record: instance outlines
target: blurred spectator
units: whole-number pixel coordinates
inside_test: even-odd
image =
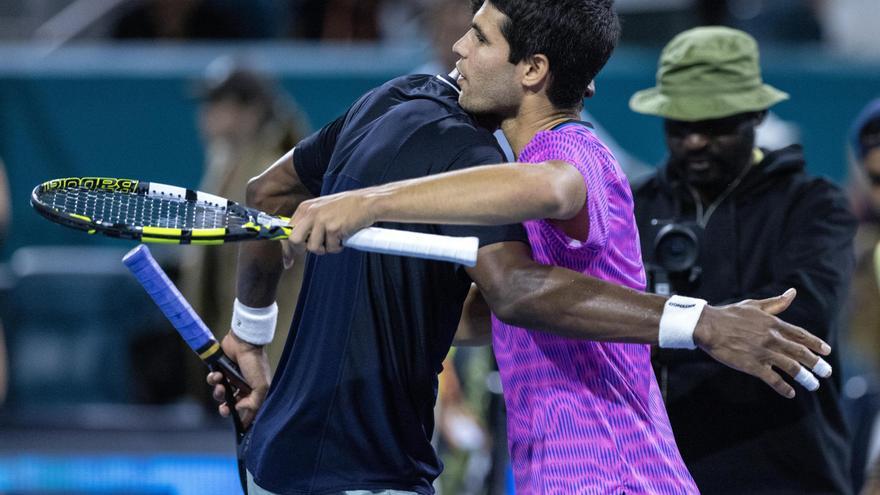
[[[850,321],[850,337],[854,351],[869,353],[865,356],[875,369],[880,369],[880,289],[878,285],[878,267],[875,262],[880,234],[880,99],[876,99],[866,106],[854,122],[851,132],[852,156],[850,168],[850,193],[853,209],[860,221],[855,241],[856,267],[851,293],[853,310]]]
[[[796,287],[798,296],[780,318],[803,327],[827,341],[836,351],[827,359],[837,371],[841,362],[837,339],[837,321],[853,265],[852,242],[856,223],[843,193],[830,182],[807,175],[800,145],[773,150],[756,147],[756,128],[772,105],[787,99],[788,95],[762,82],[757,42],[744,32],[719,26],[688,30],[671,40],[661,53],[656,87],[635,93],[629,105],[636,112],[663,117],[669,158],[647,181],[635,187],[636,216],[650,288],[708,300],[716,306],[742,299],[760,299]],[[753,378],[724,367],[705,354],[661,349],[654,353],[655,368],[680,452],[700,490],[707,494],[851,493],[849,438],[840,407],[840,378],[836,373],[812,393],[799,386],[795,399],[784,399]]]
[[[290,13],[291,25],[289,30],[292,37],[327,41],[393,41],[409,43],[424,37],[419,20],[425,12],[431,10],[431,6],[444,4],[448,0],[290,0]],[[452,0],[453,5],[462,0]]]
[[[237,2],[222,2],[218,0],[140,0],[121,15],[111,31],[112,37],[118,39],[165,39],[188,40],[264,38],[271,35],[271,24],[266,22],[265,8],[260,1],[245,2],[241,0]]]
[[[10,192],[4,164],[0,160],[0,245],[1,247],[6,237],[11,217],[11,209]],[[7,394],[8,384],[8,364],[2,321],[0,321],[0,407],[4,402]]]
[[[300,38],[326,40],[353,41],[379,40],[379,7],[383,0],[293,0],[292,16],[295,24],[292,29],[294,36]]]
[[[471,0],[437,0],[425,11],[422,21],[429,36],[432,58],[414,71],[414,73],[433,74],[449,73],[455,66],[458,57],[452,50],[453,45],[469,28],[473,14]]]
[[[306,135],[306,124],[298,108],[272,81],[254,71],[236,67],[228,59],[220,59],[209,66],[206,77],[196,88],[201,102],[198,117],[198,126],[206,154],[205,168],[199,189],[228,198],[243,204],[246,184],[249,178],[258,175]],[[191,246],[187,248],[181,269],[181,286],[194,307],[213,331],[221,338],[229,329],[235,295],[237,246],[233,244],[217,246]],[[278,290],[286,296],[279,298],[279,313],[276,340],[269,350],[270,362],[275,369],[291,321],[304,265],[297,259],[292,268],[283,274]],[[204,372],[200,369],[198,374],[199,388],[204,390]]]
[[[475,377],[469,375],[469,369],[475,365],[487,368],[492,357],[478,351],[482,349],[464,347],[452,349],[443,364],[443,370],[439,377],[439,390],[436,410],[438,442],[437,449],[444,462],[444,472],[435,482],[439,494],[474,495],[483,493],[492,462],[489,450],[489,439],[482,413],[485,409],[479,405],[487,399],[487,389],[478,385],[485,382],[485,372]]]
[[[880,465],[876,453],[880,439],[880,428],[876,427],[880,402],[880,382],[877,375],[880,370],[880,97],[867,105],[854,121],[850,134],[850,165],[849,182],[851,202],[860,222],[855,242],[856,267],[850,291],[848,347],[852,354],[845,388],[849,417],[854,435],[853,458],[853,475],[857,487],[865,475],[865,466],[873,461],[875,466],[868,471],[867,484],[864,493],[880,494]]]

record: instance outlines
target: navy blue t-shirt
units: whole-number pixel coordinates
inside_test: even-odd
[[[303,286],[286,345],[267,398],[246,441],[247,466],[259,486],[281,494],[323,494],[356,489],[397,489],[429,494],[442,466],[430,443],[439,372],[452,340],[471,281],[461,265],[345,249],[341,254],[307,257]],[[448,77],[420,75],[397,78],[367,93],[339,118],[297,145],[292,156],[299,179],[317,196],[502,161],[501,152],[491,133],[478,127],[457,104],[458,88]],[[521,225],[490,227],[381,223],[382,227],[449,235],[479,237],[481,245],[513,240],[528,242]]]

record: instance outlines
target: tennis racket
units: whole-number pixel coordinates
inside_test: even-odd
[[[156,183],[128,179],[93,177],[52,179],[35,187],[31,196],[31,205],[43,216],[54,222],[77,229],[109,236],[155,243],[208,245],[247,240],[285,240],[292,231],[288,218],[270,215],[212,194]],[[371,227],[359,231],[343,241],[344,246],[364,251],[452,262],[475,266],[479,241],[476,237],[454,237]]]
[[[127,253],[123,258],[123,262],[154,301],[190,347],[212,371],[220,371],[225,377],[226,402],[229,407],[235,428],[239,476],[245,494],[247,493],[245,466],[240,451],[241,443],[245,434],[245,429],[237,412],[234,407],[237,393],[249,393],[251,389],[236,364],[225,355],[220,346],[207,327],[152,256],[146,245],[141,244]]]

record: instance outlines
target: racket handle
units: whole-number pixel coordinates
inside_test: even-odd
[[[243,393],[251,392],[251,388],[242,375],[238,367],[222,351],[208,328],[154,259],[146,245],[142,244],[128,252],[123,258],[123,262],[128,268],[194,352],[214,371],[221,371],[232,384]]]
[[[371,227],[359,231],[343,241],[344,246],[365,251],[377,253],[415,257],[434,260],[458,263],[471,267],[476,264],[479,241],[478,237],[456,237]]]
[[[207,327],[154,259],[146,245],[142,244],[128,252],[123,258],[123,262],[181,335],[192,350],[197,353],[208,346],[215,339]]]
[[[211,371],[217,371],[221,372],[237,391],[243,394],[251,393],[252,389],[242,374],[239,367],[219,349],[214,354],[204,360],[209,367]],[[231,401],[227,398],[228,404],[234,404],[235,400]],[[230,393],[230,388],[226,387],[228,393]],[[234,398],[235,391],[233,389],[232,393]]]

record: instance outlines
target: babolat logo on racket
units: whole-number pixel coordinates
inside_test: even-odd
[[[139,181],[130,179],[107,178],[101,177],[83,177],[79,178],[66,178],[50,180],[42,185],[43,192],[61,189],[70,189],[77,188],[89,190],[100,190],[131,193],[135,192]]]

